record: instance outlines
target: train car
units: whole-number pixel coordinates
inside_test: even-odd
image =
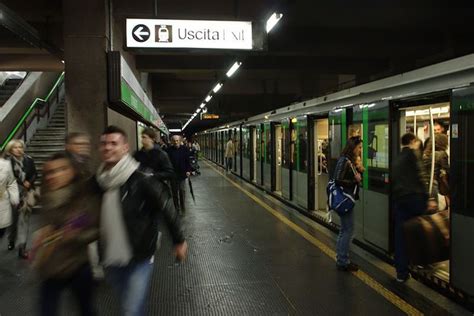
[[[390,175],[398,171],[391,168],[391,161],[400,153],[400,137],[407,132],[413,132],[424,142],[436,132],[446,133],[449,137],[450,176],[449,183],[449,198],[438,196],[440,208],[449,209],[450,219],[450,255],[448,260],[426,267],[422,267],[413,272],[433,278],[454,289],[470,296],[474,295],[474,253],[471,248],[474,242],[474,149],[469,140],[474,134],[474,54],[466,56],[295,104],[200,133],[199,137],[216,136],[217,144],[211,142],[210,146],[222,151],[225,146],[224,134],[232,131],[238,144],[235,160],[239,166],[232,171],[238,176],[292,205],[298,210],[323,223],[328,223],[329,219],[337,226],[338,216],[328,216],[326,186],[347,139],[353,136],[360,136],[363,140],[362,164],[365,168],[360,196],[355,211],[355,237],[357,241],[374,252],[389,258],[393,256],[393,224]],[[222,165],[224,160],[208,154],[208,159]]]

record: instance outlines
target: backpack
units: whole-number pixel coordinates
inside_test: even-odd
[[[342,186],[337,185],[335,179],[330,179],[326,188],[328,199],[328,205],[330,210],[334,210],[337,214],[341,216],[349,212],[354,208],[355,202],[354,197],[344,191]],[[353,193],[355,195],[357,188],[356,186]]]

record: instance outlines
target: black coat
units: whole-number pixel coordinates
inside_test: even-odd
[[[155,177],[161,180],[172,180],[175,176],[175,172],[167,153],[157,146],[152,149],[147,151],[142,148],[142,149],[134,153],[134,157],[140,164],[140,170],[146,172],[151,171]]]
[[[170,160],[174,168],[176,175],[177,179],[182,180],[186,179],[186,172],[191,172],[192,170],[190,163],[189,154],[189,150],[184,146],[180,146],[178,149],[174,146],[170,146],[167,151]]]
[[[34,161],[30,156],[25,154],[23,160],[23,170],[25,173],[25,181],[28,181],[31,185],[33,189],[34,187],[34,183],[36,179],[37,175],[37,172]],[[13,158],[10,158],[11,163],[12,165],[12,169],[15,171]],[[23,186],[23,183],[18,182],[19,185]],[[18,181],[18,176],[16,173],[15,176]]]
[[[155,252],[158,233],[158,222],[160,218],[164,218],[171,234],[174,245],[185,241],[184,235],[179,215],[176,211],[174,205],[169,187],[162,181],[154,177],[148,176],[139,171],[135,171],[129,178],[120,188],[120,196],[123,218],[133,254],[132,261],[139,261],[150,258]],[[96,183],[97,189],[100,190],[100,186]]]
[[[395,200],[415,194],[423,195],[427,195],[427,188],[425,184],[427,177],[423,169],[422,163],[413,150],[405,146],[392,164],[393,167],[391,175],[391,181],[392,195]]]

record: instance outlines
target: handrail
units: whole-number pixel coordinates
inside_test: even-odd
[[[56,91],[57,101],[59,101],[59,89],[60,85],[64,82],[64,72],[62,72],[51,89],[47,95],[44,99],[40,98],[36,98],[33,102],[27,109],[19,121],[13,129],[0,147],[0,151],[3,151],[10,140],[14,138],[19,129],[23,126],[23,131],[20,135],[26,137],[26,133],[28,128],[36,117],[38,119],[46,114],[50,115],[49,114],[50,102],[51,97]],[[37,108],[37,104],[44,104],[47,103],[47,109],[45,113],[41,114],[39,109]],[[28,117],[35,108],[36,110],[33,116],[27,121]]]

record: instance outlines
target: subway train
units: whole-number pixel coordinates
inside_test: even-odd
[[[422,141],[432,136],[436,123],[440,124],[449,138],[450,175],[449,180],[449,198],[438,195],[440,209],[449,209],[449,256],[448,260],[425,266],[413,267],[414,274],[429,276],[429,280],[469,297],[474,295],[474,147],[468,139],[474,140],[474,54],[454,59],[288,106],[198,133],[197,136],[204,158],[224,166],[225,143],[232,137],[237,148],[232,173],[262,189],[321,223],[337,227],[339,218],[328,213],[326,186],[348,137],[357,135],[363,138],[362,162],[364,169],[360,199],[355,208],[355,240],[361,245],[386,258],[393,258],[393,229],[394,221],[391,197],[390,175],[396,172],[390,164],[400,151],[400,136],[407,132],[414,132]]]

